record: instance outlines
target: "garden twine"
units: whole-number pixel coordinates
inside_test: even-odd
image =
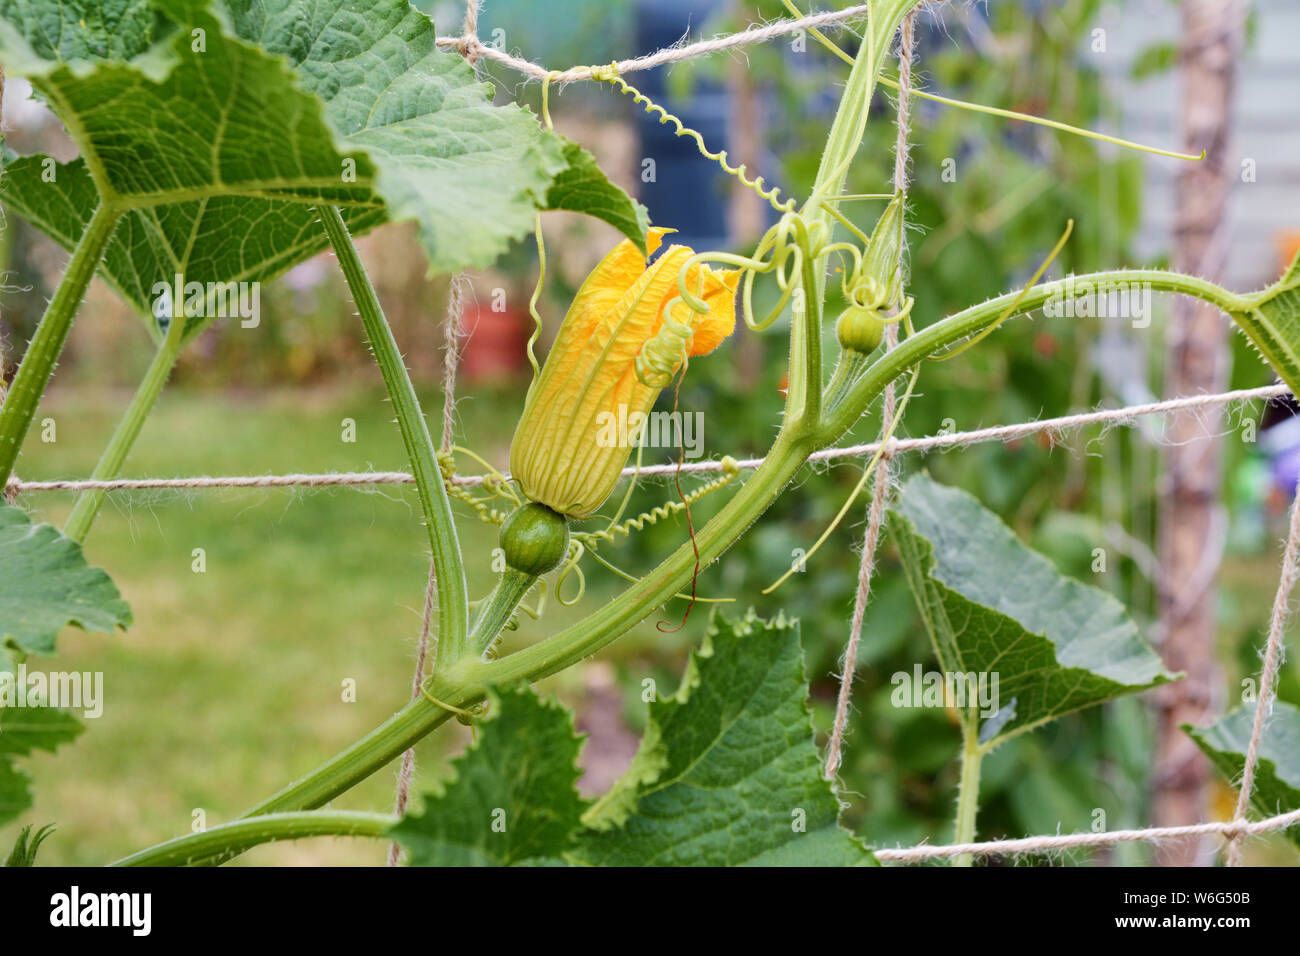
[[[1290,389],[1283,384],[1262,387],[1186,397],[972,430],[901,439],[893,438],[887,443],[890,456],[910,452],[954,449],[990,442],[1015,442],[1039,433],[1053,437],[1090,425],[1128,425],[1139,418],[1187,409],[1204,408],[1290,395]],[[77,479],[32,480],[10,479],[6,491],[16,494],[33,492],[99,490],[107,491],[192,490],[227,488],[253,488],[367,486],[414,484],[414,477],[408,472],[392,471],[368,472],[289,473],[276,475],[200,476],[165,478]],[[873,456],[881,445],[877,442],[823,449],[808,456],[811,464]],[[670,477],[680,468],[676,463],[624,468],[622,477]],[[723,472],[722,460],[705,460],[680,464],[682,474]],[[450,482],[461,487],[480,487],[488,475],[453,475]],[[734,467],[746,472],[762,466],[763,458],[736,460]]]
[[[841,766],[843,741],[846,727],[866,605],[869,600],[876,553],[891,481],[891,449],[886,445],[877,462],[862,551],[849,637],[842,660],[836,711],[827,751],[824,775],[829,779],[835,776]],[[914,29],[916,9],[904,18],[900,28],[899,57],[900,82],[896,124],[897,134],[893,182],[896,195],[906,192],[910,126],[909,117],[911,73],[914,56]],[[896,412],[896,385],[891,381],[883,391],[880,440],[888,442],[890,426]],[[886,326],[885,351],[894,348],[898,343],[897,323]],[[897,271],[898,289],[903,289],[901,260]]]
[[[1245,757],[1238,799],[1233,822],[1239,824],[1244,821],[1253,791],[1264,724],[1271,713],[1276,696],[1277,676],[1284,653],[1284,630],[1289,611],[1289,598],[1295,584],[1298,568],[1297,553],[1300,548],[1300,486],[1298,484],[1291,508],[1289,532],[1285,547],[1278,587],[1273,606],[1251,736]],[[1230,837],[1226,862],[1231,866],[1240,866],[1242,849],[1239,831]]]
[[[665,48],[649,55],[618,61],[615,72],[622,74],[648,69],[725,50],[763,42],[785,34],[831,25],[865,16],[869,9],[869,4],[859,4],[837,11],[829,11],[795,19],[782,19],[741,32],[681,46]],[[492,60],[533,78],[543,80],[549,75],[552,83],[563,84],[575,81],[594,79],[593,71],[608,68],[581,66],[561,71],[553,71],[482,42],[476,34],[477,4],[471,1],[469,7],[474,8],[473,25],[476,31],[470,32],[471,18],[467,16],[465,32],[455,37],[438,37],[437,46],[456,49],[472,63],[480,57]]]

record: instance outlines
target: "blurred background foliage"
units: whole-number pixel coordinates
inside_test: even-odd
[[[64,829],[46,847],[48,862],[97,862],[189,828],[193,807],[224,820],[381,720],[406,695],[426,564],[406,490],[115,495],[87,549],[121,584],[138,622],[126,637],[76,636],[62,644],[58,666],[107,671],[109,706],[65,759],[33,761],[40,812]],[[131,476],[405,467],[375,372],[332,259],[319,257],[264,287],[260,328],[217,323],[187,352],[127,468]],[[1075,234],[1050,274],[1159,263],[1134,257],[1143,204],[1142,157],[1043,129],[913,101],[910,285],[920,326],[1026,282],[1072,217]],[[1158,423],[900,458],[898,472],[922,469],[971,491],[1066,573],[1115,593],[1158,642],[1151,568],[1160,467]],[[922,435],[1059,415],[1158,396],[1166,303],[1158,301],[1150,329],[1118,320],[1020,319],[956,361],[926,365],[902,433]],[[934,660],[891,545],[885,539],[867,612],[843,771],[850,825],[871,842],[906,844],[951,838],[960,733],[948,712],[892,707],[890,675]],[[918,52],[924,86],[952,96],[1111,130],[1122,113],[1087,50],[1100,0],[957,5],[920,21]],[[1090,829],[1102,810],[1107,829],[1145,824],[1152,736],[1147,702],[1126,698],[1012,741],[985,762],[979,830],[982,837]],[[700,594],[801,618],[817,728],[829,730],[853,598],[866,495],[820,554],[772,596],[760,595],[819,536],[857,480],[861,461],[811,468],[739,545],[700,577]],[[846,68],[807,37],[805,50],[779,41],[633,78],[684,116],[717,125],[733,152],[796,198],[808,193]],[[53,446],[33,434],[19,468],[24,478],[87,475],[150,355],[145,329],[101,286],[84,309],[47,403],[60,428]],[[552,99],[558,129],[594,150],[612,175],[655,211],[697,204],[709,218],[682,226],[686,239],[703,238],[723,220],[735,251],[748,252],[766,222],[698,155],[679,167],[644,149],[647,123],[614,90],[578,83]],[[777,0],[683,4],[547,3],[489,0],[478,32],[547,65],[602,61],[658,45],[648,22],[690,8],[676,29],[712,34],[786,14]],[[642,681],[676,688],[686,651],[701,639],[709,608],[697,605],[681,632],[662,634],[654,622],[682,617],[677,601],[588,664],[548,682],[580,712],[591,791],[606,787],[630,758],[643,721]],[[458,438],[503,468],[526,377],[520,358],[537,255],[523,242],[491,272],[475,275]],[[1258,665],[1257,652],[1275,581],[1281,499],[1256,442],[1225,442],[1231,534],[1221,584],[1221,656],[1226,707]],[[761,336],[742,330],[717,353],[693,364],[677,398],[681,409],[703,410],[706,455],[760,456],[778,424],[785,360],[784,322]],[[436,422],[447,278],[428,278],[408,231],[399,225],[365,238],[361,251]],[[51,291],[62,257],[11,215],[1,248],[9,278],[0,314],[9,371]],[[565,216],[547,217],[549,276],[542,304],[552,332],[583,275],[614,240],[606,227]],[[895,138],[892,100],[883,92],[848,191],[888,191]],[[684,521],[664,521],[601,554],[635,575],[686,540]],[[618,579],[588,563],[588,594],[575,610],[551,600],[542,622],[526,622],[508,642],[532,641],[618,593]],[[259,848],[249,862],[377,862],[378,848],[344,841]],[[461,524],[474,596],[487,593],[494,532],[466,516]],[[456,728],[421,744],[420,785],[436,780],[466,736]],[[19,151],[66,149],[53,122],[33,112],[9,137]],[[1270,373],[1235,335],[1234,388],[1269,383]],[[391,774],[380,774],[339,804],[380,809],[391,801]],[[502,96],[537,104],[538,87],[485,63]],[[632,514],[677,496],[671,481],[647,482],[632,495]],[[49,494],[23,502],[46,520],[61,521],[71,499]],[[1131,845],[1068,859],[1144,863],[1147,849]],[[462,4],[433,3],[441,34],[456,33]],[[1144,75],[1173,66],[1158,45],[1137,58]],[[340,704],[338,686],[347,676],[361,680],[358,704]],[[1252,852],[1294,863],[1288,844],[1271,840]],[[1300,704],[1300,677],[1287,666],[1280,696]],[[851,213],[868,230],[882,204],[860,201]],[[189,552],[208,548],[208,573],[191,575]],[[871,441],[880,421],[868,415],[849,439]],[[719,507],[725,491],[693,509],[697,525]],[[1263,411],[1255,406],[1230,417],[1234,431]],[[344,418],[357,421],[357,443],[339,440]],[[665,175],[642,179],[647,154]],[[1231,792],[1222,787],[1216,813],[1229,814]]]

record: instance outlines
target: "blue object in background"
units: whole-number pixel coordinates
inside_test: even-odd
[[[672,240],[699,249],[728,247],[728,194],[731,178],[713,162],[701,156],[692,137],[676,137],[673,123],[660,123],[658,114],[647,114],[636,106],[636,128],[641,142],[641,158],[654,160],[654,182],[642,182],[639,200],[648,208],[653,224],[678,229]],[[666,68],[644,71],[628,81],[700,133],[712,152],[727,148],[730,96],[722,85],[702,78],[695,83],[692,97],[687,101],[671,98],[666,89]],[[637,0],[635,11],[636,55],[645,55],[677,43],[687,31],[697,32],[701,24],[724,9],[724,0]]]
[[[1260,449],[1267,455],[1275,490],[1289,500],[1300,480],[1300,417],[1290,417],[1261,431],[1259,441]]]

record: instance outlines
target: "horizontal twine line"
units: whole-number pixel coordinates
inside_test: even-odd
[[[1230,837],[1261,834],[1287,828],[1300,823],[1300,809],[1255,822],[1237,821],[1213,822],[1191,825],[1157,828],[1118,830],[1109,832],[1040,836],[1016,839],[936,846],[922,845],[905,848],[883,848],[872,851],[878,859],[888,862],[910,862],[946,858],[967,854],[984,856],[1044,852],[1061,849],[1110,846],[1130,842],[1140,842],[1210,834],[1220,834]]]
[[[889,440],[887,454],[959,447],[994,441],[1012,441],[1038,433],[1061,432],[1097,424],[1122,424],[1146,416],[1283,396],[1291,393],[1285,384],[1188,397],[949,434]],[[177,489],[307,487],[402,485],[415,482],[410,472],[378,472],[300,473],[252,476],[207,476],[97,480],[85,479],[26,481],[10,477],[6,490],[10,494],[38,491],[107,491]],[[824,462],[872,455],[881,447],[879,442],[826,449],[811,454],[809,462]],[[680,466],[673,463],[622,469],[622,477],[651,477],[676,474]],[[720,460],[681,463],[682,474],[722,472],[724,465]],[[460,487],[482,486],[485,475],[457,475],[451,481]],[[765,459],[753,458],[734,462],[740,470],[756,470]]]
[[[818,13],[795,20],[783,19],[735,33],[676,47],[665,48],[649,55],[617,61],[617,69],[620,74],[634,72],[746,45],[760,43],[785,34],[834,24],[867,15],[869,4],[860,4],[840,10]],[[522,73],[541,80],[550,75],[553,84],[593,79],[593,66],[573,67],[563,71],[550,71],[536,63],[509,54],[493,46],[485,44],[473,33],[459,36],[437,38],[437,46],[445,48],[454,48],[467,57],[481,57],[493,60]]]

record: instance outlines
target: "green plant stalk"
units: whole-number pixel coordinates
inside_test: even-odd
[[[822,301],[819,293],[814,294],[817,271],[815,264],[811,259],[805,259],[802,269],[801,288],[803,295],[803,307],[794,316],[794,326],[802,329],[802,335],[797,335],[792,331],[785,418],[797,427],[805,424],[815,428],[822,415]]]
[[[972,843],[975,838],[978,807],[981,764],[984,754],[979,745],[977,723],[972,713],[962,717],[962,733],[963,743],[959,784],[955,838],[957,844]],[[972,865],[972,855],[962,854],[954,858],[954,866],[968,867]]]
[[[857,351],[841,348],[840,354],[823,394],[823,407],[832,411],[844,400],[849,387],[868,366],[869,356]]]
[[[1014,305],[1014,310],[1008,319],[1032,312],[1057,295],[1065,295],[1073,287],[1090,282],[1094,287],[1125,283],[1149,284],[1154,291],[1179,293],[1200,299],[1216,306],[1231,315],[1242,312],[1255,297],[1238,295],[1199,277],[1152,269],[1099,271],[1041,284],[1026,292],[1010,292],[966,309],[931,325],[904,340],[870,366],[867,372],[848,389],[846,398],[835,408],[828,410],[818,443],[824,446],[836,440],[853,426],[864,411],[883,389],[882,375],[889,374],[895,377],[907,368],[991,326],[1003,311]]]
[[[470,653],[477,655],[483,654],[506,627],[530,589],[537,583],[538,577],[508,567],[501,575],[500,580],[471,628]]]
[[[833,216],[822,207],[839,205],[836,200],[829,198],[841,192],[851,164],[863,141],[872,98],[880,73],[880,69],[899,26],[908,12],[919,4],[919,0],[890,0],[873,10],[870,20],[871,31],[856,56],[822,155],[811,196],[803,211],[806,216],[813,216],[825,226],[828,239],[832,235],[835,224]],[[819,275],[817,295],[820,302],[824,294],[825,272]]]
[[[453,515],[433,444],[419,400],[374,289],[340,213],[334,206],[319,206],[321,221],[332,245],[359,312],[374,355],[390,397],[416,483],[429,536],[436,579],[438,618],[438,644],[437,667],[464,654],[468,637],[469,616],[467,585]]]
[[[919,0],[888,0],[869,16],[870,31],[854,61],[824,148],[812,192],[802,211],[810,225],[821,224],[826,243],[833,234],[836,223],[833,213],[827,210],[837,206],[839,202],[831,197],[841,192],[851,164],[863,141],[872,98],[882,63],[899,25],[909,10],[918,5]],[[814,422],[820,413],[821,394],[821,306],[825,298],[826,270],[824,259],[805,264],[804,290],[806,299],[817,304],[817,323],[795,323],[791,332],[787,418],[803,418]]]
[[[27,349],[0,412],[0,489],[7,484],[42,397],[65,344],[77,311],[116,225],[119,214],[116,208],[102,203],[94,213],[76,246],[67,267]]]
[[[770,506],[815,449],[811,427],[792,424],[781,431],[763,463],[709,522],[695,532],[695,547],[687,541],[666,560],[601,609],[563,631],[498,660],[455,667],[446,676],[456,684],[469,683],[481,694],[486,688],[521,681],[532,682],[551,675],[586,658],[641,621],[689,584],[693,575],[698,547],[700,568],[706,568],[729,548]]]
[[[455,714],[420,695],[387,720],[319,767],[247,811],[242,819],[270,814],[316,809],[381,769]],[[429,693],[452,707],[464,709],[481,700],[468,689],[446,687],[436,677]]]
[[[142,381],[91,475],[92,480],[107,481],[117,477],[170,375],[183,348],[186,321],[181,317],[173,319]],[[64,527],[63,534],[74,541],[83,543],[106,497],[105,490],[91,489],[80,494]]]
[[[220,851],[241,852],[264,843],[318,836],[359,836],[383,838],[398,820],[394,815],[364,812],[331,810],[267,815],[242,819],[176,838],[141,851],[110,864],[115,867],[141,867],[184,866],[210,857]]]

